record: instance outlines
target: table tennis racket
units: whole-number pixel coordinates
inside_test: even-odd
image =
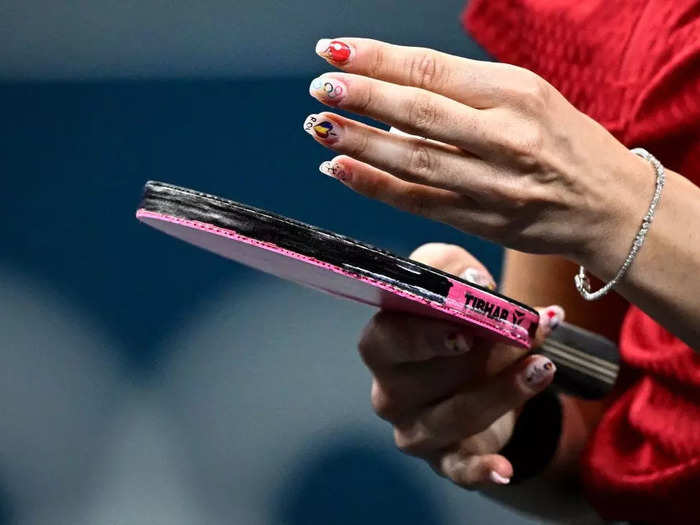
[[[271,212],[197,191],[151,180],[145,186],[142,201],[135,215],[139,220],[170,235],[220,255],[285,279],[335,295],[385,309],[432,317],[469,325],[479,336],[530,349],[540,316],[533,308],[496,292],[428,266],[333,232],[312,226]],[[599,397],[609,391],[617,375],[617,352],[614,344],[596,334],[562,323],[538,350],[552,359],[558,366],[557,380],[568,390],[586,397]]]

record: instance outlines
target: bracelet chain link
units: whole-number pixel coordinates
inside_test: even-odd
[[[654,195],[650,204],[648,211],[642,220],[640,229],[635,237],[632,247],[624,262],[614,277],[597,291],[591,293],[591,285],[584,266],[580,266],[578,274],[574,276],[574,280],[576,288],[584,299],[591,301],[599,299],[605,295],[620,281],[627,271],[643,244],[654,217],[657,205],[660,199],[665,182],[665,170],[662,164],[651,154],[643,148],[635,148],[629,151],[648,161],[654,168],[656,175],[656,182]]]

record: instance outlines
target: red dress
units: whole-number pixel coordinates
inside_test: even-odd
[[[529,68],[549,81],[576,106],[602,124],[627,146],[642,146],[655,155],[666,166],[700,185],[700,0],[472,0],[463,14],[463,22],[478,42],[498,60]],[[597,428],[582,461],[582,478],[590,501],[605,518],[660,523],[700,523],[700,353],[695,352],[634,306],[625,317],[620,343],[625,384]],[[699,272],[695,272],[687,278],[697,280]]]

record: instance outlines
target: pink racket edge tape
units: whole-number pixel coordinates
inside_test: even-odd
[[[364,275],[353,273],[334,265],[280,247],[272,243],[262,241],[245,236],[235,231],[201,222],[163,214],[142,209],[137,209],[136,219],[152,219],[180,225],[257,247],[316,266],[352,279],[356,279],[414,302],[420,303],[449,316],[479,327],[491,334],[497,335],[517,346],[530,349],[532,345],[532,338],[539,322],[539,317],[528,310],[520,310],[511,303],[496,295],[491,294],[448,277],[452,285],[444,304],[433,301]],[[483,313],[485,308],[490,313]]]

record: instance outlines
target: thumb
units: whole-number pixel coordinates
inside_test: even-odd
[[[514,472],[513,466],[504,456],[496,454],[465,455],[460,451],[446,453],[441,459],[439,463],[440,472],[462,488],[475,489],[488,486],[508,484]]]
[[[492,290],[496,289],[496,283],[487,268],[477,259],[466,250],[460,246],[442,243],[427,243],[413,251],[409,258],[459,277],[475,284]]]

